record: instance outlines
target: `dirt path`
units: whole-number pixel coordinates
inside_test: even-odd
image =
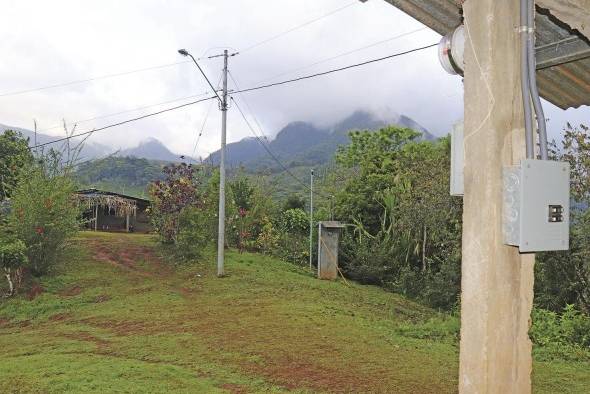
[[[162,260],[157,254],[153,247],[147,246],[134,242],[133,235],[125,235],[124,237],[118,238],[98,238],[92,239],[87,242],[88,248],[95,260],[106,263],[141,276],[154,278],[159,277],[169,277],[174,273]]]

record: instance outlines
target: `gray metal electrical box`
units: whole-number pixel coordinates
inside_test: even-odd
[[[451,160],[450,195],[455,196],[464,196],[464,129],[463,122],[459,122],[454,125],[451,134]]]
[[[521,252],[531,252],[561,250],[567,250],[569,246],[569,212],[570,198],[569,193],[570,183],[569,179],[570,169],[568,163],[552,161],[527,159],[521,161],[520,166],[505,167],[503,172],[504,184],[503,209],[503,230],[505,243],[509,245],[518,246]]]

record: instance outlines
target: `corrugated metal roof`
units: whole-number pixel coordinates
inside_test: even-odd
[[[541,53],[537,49],[537,57],[540,67],[545,67],[537,70],[537,81],[541,95],[550,102],[563,109],[585,105],[590,105],[590,41],[578,32],[570,30],[568,26],[537,7],[536,20],[536,48],[543,48],[545,56],[549,50],[559,54],[560,58],[568,63],[556,65],[540,61]],[[440,34],[445,35],[461,23],[461,10],[454,0],[385,0],[434,30]]]

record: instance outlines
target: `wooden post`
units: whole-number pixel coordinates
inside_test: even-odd
[[[520,255],[517,248],[504,245],[502,233],[502,166],[517,163],[524,155],[524,117],[520,91],[519,46],[519,1],[478,0],[464,2],[465,31],[466,35],[465,52],[464,100],[465,106],[465,184],[463,225],[460,365],[459,389],[461,393],[531,393],[531,343],[528,336],[533,295],[533,277],[534,255]]]

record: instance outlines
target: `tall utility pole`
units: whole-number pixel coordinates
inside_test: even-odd
[[[221,145],[220,156],[220,184],[219,188],[218,239],[217,270],[218,277],[224,276],[224,258],[225,236],[225,164],[226,142],[227,105],[227,85],[228,63],[228,51],[224,50],[223,56],[224,60],[223,77],[223,89],[221,105],[222,117]]]
[[[310,226],[309,245],[309,265],[311,271],[313,268],[312,262],[313,258],[313,202],[313,187],[314,175],[314,171],[315,170],[311,169],[310,180],[310,221],[309,228]]]
[[[209,59],[223,56],[224,60],[223,77],[223,90],[221,98],[216,88],[207,77],[195,58],[185,49],[181,49],[177,52],[183,56],[189,56],[204,77],[218,99],[222,113],[222,129],[221,138],[220,161],[220,186],[219,190],[218,237],[217,273],[219,277],[224,276],[224,257],[225,235],[225,164],[226,142],[227,102],[227,92],[228,56],[233,56],[238,53],[233,53],[229,55],[226,49],[222,55],[209,56]]]

